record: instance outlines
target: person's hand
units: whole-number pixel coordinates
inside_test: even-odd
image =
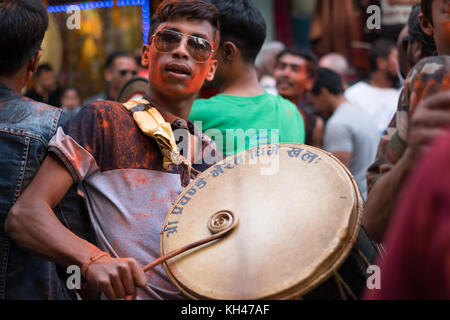
[[[89,285],[94,288],[103,292],[108,299],[121,299],[123,298],[128,300],[136,298],[138,286],[142,288],[146,286],[147,280],[142,268],[137,262],[137,261],[131,258],[112,258],[105,255],[89,265],[86,271],[85,278]]]
[[[411,119],[411,123],[408,134],[408,147],[410,150],[413,157],[416,158],[425,152],[430,146],[430,142],[445,131],[450,125],[450,91],[446,91],[429,97],[423,100],[418,106]]]

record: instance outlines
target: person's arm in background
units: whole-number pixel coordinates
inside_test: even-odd
[[[417,159],[429,146],[429,142],[437,136],[443,133],[446,127],[450,126],[450,92],[444,92],[424,99],[417,108],[410,121],[406,150],[397,162],[392,166],[386,165],[387,170],[390,169],[387,173],[380,172],[381,177],[375,182],[369,192],[363,218],[363,222],[368,234],[374,241],[381,242],[388,224],[399,194],[403,186],[404,181],[412,169]],[[379,167],[383,171],[383,164]]]
[[[316,123],[313,133],[312,140],[313,146],[318,148],[322,148],[323,144],[324,125],[324,121],[321,117],[317,116]]]
[[[323,146],[324,150],[333,154],[337,158],[348,168],[350,168],[353,149],[352,136],[351,132],[345,125],[337,123],[331,121],[326,125],[325,129],[323,141]]]
[[[334,156],[340,160],[347,168],[350,168],[352,155],[352,152],[338,151],[334,151],[336,152],[332,152],[333,156]]]
[[[88,267],[83,275],[90,287],[100,290],[110,299],[129,297],[136,295],[136,287],[144,287],[146,283],[146,277],[141,267],[133,258],[111,258],[107,256],[103,256],[89,264],[91,258],[98,257],[102,252],[99,248],[73,234],[69,229],[65,228],[54,214],[53,209],[62,199],[74,182],[70,173],[56,157],[50,154],[45,160],[30,184],[11,209],[5,224],[5,230],[17,244],[29,251],[63,266],[75,265]]]

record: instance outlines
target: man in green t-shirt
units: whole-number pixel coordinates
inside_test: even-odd
[[[255,66],[255,60],[264,42],[266,34],[266,25],[264,19],[259,11],[250,0],[207,0],[218,8],[220,13],[221,35],[221,43],[216,55],[219,64],[213,84],[221,90],[220,94],[208,100],[200,99],[195,102],[189,118],[209,136],[215,140],[218,149],[222,149],[225,156],[229,156],[244,150],[261,145],[277,143],[304,143],[305,131],[302,117],[295,105],[284,98],[267,93],[260,87]]]

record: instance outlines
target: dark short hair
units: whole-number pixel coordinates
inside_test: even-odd
[[[77,89],[79,88],[73,85],[68,85],[63,88],[61,93],[61,97],[65,95],[67,93],[65,92],[72,91],[72,90],[77,92],[76,93],[80,96],[81,99],[81,94],[79,89]]]
[[[41,72],[49,72],[53,71],[53,67],[52,69],[51,65],[47,64],[44,63],[39,65],[36,71],[35,76],[38,77],[43,73]]]
[[[315,77],[318,68],[319,62],[318,58],[317,57],[312,50],[306,47],[303,47],[293,46],[282,51],[278,54],[276,59],[277,63],[284,55],[289,54],[300,57],[306,60],[307,61],[306,65],[308,74],[311,78]]]
[[[48,27],[48,17],[46,9],[41,0],[0,0],[0,48],[3,48],[0,52],[0,75],[11,76],[15,74],[29,61],[40,47],[42,43],[45,33]]]
[[[421,7],[424,17],[431,22],[432,22],[432,4],[433,0],[421,0]]]
[[[105,69],[108,69],[112,67],[116,59],[120,58],[121,57],[127,57],[133,59],[135,58],[128,52],[123,50],[119,50],[112,53],[107,57],[105,65]]]
[[[219,12],[215,6],[203,0],[185,0],[181,1],[177,0],[164,0],[159,6],[152,18],[152,23],[149,32],[149,44],[151,41],[151,37],[153,36],[160,24],[166,22],[181,18],[185,18],[189,20],[204,20],[209,22],[213,28],[214,33],[219,29]]]
[[[234,43],[239,49],[244,61],[254,64],[257,57],[264,43],[266,36],[266,23],[261,13],[251,0],[207,0],[216,6],[219,11],[219,18],[221,29],[221,42],[230,41]]]
[[[316,96],[319,95],[322,88],[326,88],[331,94],[335,95],[339,95],[344,93],[342,82],[340,76],[335,72],[330,69],[324,68],[319,68],[316,77],[315,82],[311,90],[311,93]]]
[[[408,24],[409,33],[412,40],[417,41],[421,43],[422,51],[423,55],[428,56],[426,57],[436,55],[437,51],[436,45],[433,37],[426,34],[423,31],[420,24],[420,20],[419,16],[421,12],[421,8],[420,4],[415,4],[412,9],[409,17]]]
[[[375,41],[372,45],[372,46],[370,54],[370,68],[371,72],[374,72],[378,70],[378,65],[377,61],[379,57],[380,58],[388,59],[389,55],[391,54],[392,50],[396,48],[396,44],[392,41],[389,39],[382,38]]]

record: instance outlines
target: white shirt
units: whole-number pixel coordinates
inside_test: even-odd
[[[372,86],[365,82],[361,81],[347,89],[344,96],[351,102],[363,108],[371,117],[375,123],[381,135],[383,133],[390,123],[396,112],[401,91],[400,89],[388,88],[379,88]]]

